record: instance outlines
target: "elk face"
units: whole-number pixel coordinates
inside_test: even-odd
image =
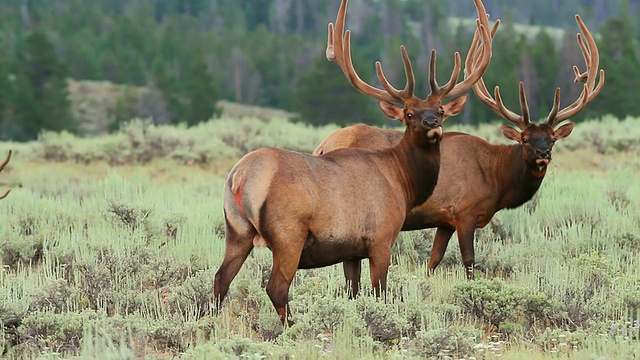
[[[379,104],[384,113],[390,118],[400,120],[414,131],[425,134],[430,142],[434,142],[439,141],[443,133],[442,126],[445,120],[450,116],[459,114],[463,109],[468,97],[463,95],[442,106],[438,99],[430,96],[426,100],[412,99],[405,102],[405,107],[401,108],[392,103],[380,100]]]
[[[353,67],[350,48],[350,31],[344,28],[347,0],[342,0],[335,24],[328,24],[328,35],[326,53],[327,60],[337,63],[349,81],[358,91],[379,101],[380,107],[389,118],[400,120],[412,131],[425,134],[428,141],[435,144],[442,136],[442,124],[447,117],[461,112],[468,97],[464,93],[480,80],[487,68],[491,58],[492,35],[496,31],[499,20],[490,32],[488,16],[481,0],[474,0],[478,15],[476,22],[476,31],[465,63],[464,78],[458,83],[461,67],[461,57],[459,52],[454,52],[454,66],[448,82],[440,86],[436,79],[436,51],[432,49],[429,64],[429,78],[430,94],[423,100],[414,95],[415,78],[412,66],[405,47],[401,45],[401,54],[403,61],[407,85],[401,91],[390,84],[383,72],[381,62],[376,62],[376,74],[382,86],[382,90],[363,81]],[[442,105],[442,100],[454,99],[445,105]],[[401,103],[404,107],[396,105]]]
[[[539,124],[531,123],[521,132],[514,128],[509,126],[503,125],[502,130],[505,136],[510,139],[518,142],[523,146],[525,160],[529,165],[537,167],[541,169],[548,165],[552,157],[551,155],[553,146],[557,140],[567,137],[574,128],[575,123],[567,123],[554,131],[552,127],[547,124]]]
[[[575,74],[574,83],[584,82],[582,94],[571,104],[560,110],[560,88],[556,88],[553,105],[545,123],[537,124],[530,121],[530,114],[523,82],[519,82],[519,91],[521,114],[516,113],[506,108],[500,95],[499,86],[495,87],[493,96],[489,91],[482,78],[473,85],[473,89],[478,98],[496,113],[516,125],[520,130],[503,125],[502,130],[505,136],[510,139],[518,142],[523,146],[525,159],[527,164],[537,167],[540,172],[547,166],[551,159],[551,151],[555,141],[569,136],[575,124],[570,122],[555,129],[559,124],[575,116],[591,101],[600,93],[604,83],[604,69],[598,71],[599,63],[599,52],[595,40],[579,15],[576,15],[576,21],[582,32],[577,34],[577,40],[585,61],[586,71],[582,73],[577,66],[572,67]],[[599,82],[596,81],[599,75]],[[469,60],[473,63],[474,59]]]

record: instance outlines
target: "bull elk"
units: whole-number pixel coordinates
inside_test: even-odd
[[[12,150],[9,150],[8,153],[7,157],[5,159],[0,165],[0,171],[1,173],[9,162],[12,154]],[[10,190],[7,190],[4,194],[0,195],[0,200],[6,198],[10,192]]]
[[[522,115],[517,114],[504,107],[497,85],[492,97],[481,78],[473,87],[475,94],[496,113],[516,125],[520,130],[502,124],[502,132],[508,139],[516,141],[515,145],[496,145],[469,134],[449,132],[444,135],[441,142],[441,166],[437,184],[432,195],[427,201],[410,211],[401,230],[414,230],[428,228],[437,228],[428,266],[430,273],[439,265],[451,237],[456,231],[467,278],[473,279],[475,229],[486,226],[498,210],[518,207],[530,200],[539,188],[545,176],[555,142],[570,135],[575,123],[569,122],[555,129],[561,123],[577,114],[598,95],[604,83],[604,71],[600,70],[599,80],[596,86],[599,61],[599,55],[595,40],[579,16],[575,17],[582,34],[578,33],[577,37],[587,69],[583,74],[574,65],[575,81],[585,83],[579,99],[560,111],[560,89],[556,88],[553,106],[545,122],[541,124],[531,123],[523,82],[519,83],[519,95]],[[335,131],[317,147],[313,154],[327,156],[332,150],[341,148],[382,149],[396,145],[403,134],[396,130],[380,129],[364,125],[356,125]],[[344,262],[345,272],[353,272],[353,262]],[[475,61],[471,55],[466,61]]]
[[[491,58],[491,41],[486,13],[480,0],[475,0],[478,12],[477,31],[486,47],[479,55],[474,69],[466,71],[464,79],[458,82],[461,65],[459,52],[455,54],[455,65],[449,82],[440,87],[435,78],[435,51],[430,55],[430,94],[423,100],[413,95],[415,78],[410,61],[404,46],[401,51],[407,83],[403,90],[397,90],[385,79],[380,62],[376,62],[377,76],[384,89],[372,86],[361,80],[352,64],[350,50],[350,31],[343,32],[348,0],[342,0],[334,27],[332,22],[328,27],[327,59],[338,65],[354,87],[363,94],[377,99],[385,115],[404,122],[406,129],[394,147],[373,151],[345,149],[320,157],[276,148],[260,149],[247,154],[230,171],[224,187],[225,240],[226,244],[224,259],[215,276],[214,297],[217,312],[231,283],[254,246],[267,246],[272,252],[273,265],[266,291],[283,323],[289,322],[288,291],[297,269],[324,267],[341,262],[354,264],[365,258],[369,258],[371,283],[377,296],[385,290],[391,247],[401,229],[408,211],[426,200],[432,193],[437,179],[440,157],[439,145],[442,134],[442,124],[447,117],[458,114],[468,98],[463,93],[480,79]],[[351,279],[359,279],[359,272],[346,275]],[[442,100],[454,98],[445,105]]]

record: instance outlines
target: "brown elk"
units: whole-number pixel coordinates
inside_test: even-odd
[[[0,171],[1,173],[9,162],[12,154],[12,150],[9,150],[8,153],[7,157],[5,159],[0,165]],[[6,198],[10,192],[10,190],[7,190],[4,194],[0,195],[0,200]]]
[[[497,85],[492,97],[481,78],[473,87],[475,94],[494,111],[517,126],[520,130],[502,124],[501,130],[506,137],[519,143],[511,146],[491,144],[480,138],[468,134],[452,132],[445,133],[441,142],[441,166],[437,184],[431,197],[424,203],[410,211],[403,226],[403,231],[437,227],[428,267],[430,273],[440,263],[452,235],[456,231],[463,262],[467,270],[467,278],[473,279],[475,229],[486,226],[498,210],[518,207],[530,200],[539,188],[545,176],[551,157],[552,147],[557,140],[567,137],[575,126],[570,122],[556,128],[559,124],[577,114],[598,95],[604,83],[604,71],[600,70],[599,82],[596,86],[599,62],[599,53],[594,39],[580,17],[576,14],[576,20],[584,36],[577,34],[577,39],[586,63],[587,72],[582,73],[574,66],[575,82],[585,82],[582,93],[574,103],[560,110],[560,90],[556,88],[553,106],[544,124],[531,123],[523,83],[519,87],[520,102],[522,114],[518,115],[504,106]],[[396,145],[402,136],[400,130],[380,129],[364,125],[356,125],[335,131],[317,147],[313,154],[327,156],[332,150],[343,148],[382,149]],[[354,263],[344,262],[345,272],[353,272]],[[466,61],[473,61],[472,55]]]
[[[405,47],[401,50],[407,82],[404,90],[396,90],[385,78],[380,63],[376,63],[377,75],[384,89],[372,86],[360,79],[352,64],[350,50],[350,31],[343,32],[348,0],[342,0],[335,24],[329,23],[326,55],[329,60],[338,64],[352,85],[362,93],[378,100],[381,108],[389,117],[402,121],[407,127],[395,147],[375,151],[344,149],[321,157],[274,148],[259,149],[244,156],[231,170],[224,188],[225,237],[226,247],[224,259],[215,277],[214,296],[217,311],[228,291],[229,286],[254,246],[267,246],[272,252],[273,266],[266,290],[283,324],[288,318],[288,291],[297,269],[324,267],[341,262],[354,263],[368,257],[372,287],[378,296],[385,290],[391,247],[400,231],[407,212],[430,197],[437,179],[440,155],[439,147],[443,120],[462,111],[467,98],[464,93],[481,77],[490,60],[491,54],[487,17],[481,1],[475,0],[479,17],[476,25],[486,49],[481,52],[473,70],[466,69],[465,78],[459,83],[460,55],[456,53],[453,73],[447,85],[439,86],[435,78],[435,50],[430,61],[430,93],[424,101],[413,95],[415,78]],[[347,276],[355,279],[361,277],[359,272]],[[442,100],[455,98],[443,106]]]

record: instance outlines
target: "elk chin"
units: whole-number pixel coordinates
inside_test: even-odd
[[[539,158],[535,160],[536,168],[537,166],[538,171],[542,171],[546,168],[550,161],[550,159],[546,158]]]
[[[428,139],[433,143],[437,141],[442,137],[443,131],[442,127],[440,126],[436,127],[436,128],[428,130],[427,135]]]
[[[540,167],[547,166],[549,163],[549,159],[544,159],[540,158],[535,160],[536,165]]]

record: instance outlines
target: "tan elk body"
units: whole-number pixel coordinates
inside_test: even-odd
[[[214,295],[217,310],[227,293],[231,282],[254,246],[266,245],[273,253],[272,271],[266,290],[283,323],[288,318],[288,290],[297,269],[321,267],[342,262],[358,262],[365,258],[369,259],[371,281],[376,295],[385,290],[391,247],[402,227],[407,211],[426,200],[431,195],[437,179],[440,155],[439,144],[442,133],[442,123],[448,116],[459,114],[468,98],[463,94],[481,77],[489,62],[491,55],[487,16],[480,0],[474,0],[478,9],[477,32],[473,46],[481,39],[484,47],[473,69],[465,69],[465,77],[459,84],[460,55],[456,53],[456,63],[451,78],[447,84],[439,86],[435,79],[435,52],[431,56],[430,69],[431,93],[424,101],[413,95],[415,79],[406,50],[401,47],[407,82],[403,90],[394,89],[387,81],[378,62],[377,75],[385,90],[370,86],[359,78],[352,64],[350,54],[350,33],[343,30],[348,0],[342,0],[335,27],[329,23],[327,58],[338,64],[353,86],[361,92],[376,99],[387,116],[401,121],[407,126],[396,146],[380,150],[343,149],[320,157],[276,148],[265,148],[247,154],[231,170],[224,188],[224,207],[226,227],[226,248],[223,262],[215,276]],[[455,98],[444,106],[441,101],[447,98]],[[359,272],[348,277],[360,277]]]
[[[600,80],[596,86],[599,62],[598,50],[595,41],[580,17],[575,18],[586,40],[578,33],[577,38],[586,62],[587,72],[581,73],[575,65],[576,82],[585,82],[583,92],[575,102],[559,111],[560,92],[556,89],[553,107],[546,121],[540,125],[530,122],[523,83],[519,87],[522,116],[510,111],[503,104],[497,86],[492,97],[481,78],[472,88],[480,100],[501,116],[518,126],[519,130],[503,125],[502,130],[506,137],[518,143],[514,145],[496,145],[469,134],[450,132],[444,134],[441,143],[441,162],[438,182],[431,197],[424,203],[410,211],[403,226],[403,231],[437,227],[428,267],[432,272],[441,261],[451,237],[456,231],[463,262],[467,270],[467,277],[472,279],[475,258],[473,241],[476,228],[482,228],[488,224],[498,210],[518,207],[530,200],[539,188],[545,176],[554,143],[570,134],[575,124],[568,123],[556,128],[560,123],[574,116],[598,95],[604,83],[604,71],[600,70]],[[376,128],[364,125],[355,125],[335,131],[317,147],[313,154],[326,156],[333,150],[343,148],[382,149],[395,145],[401,137],[401,131]],[[345,269],[354,268],[353,263],[344,263]]]

